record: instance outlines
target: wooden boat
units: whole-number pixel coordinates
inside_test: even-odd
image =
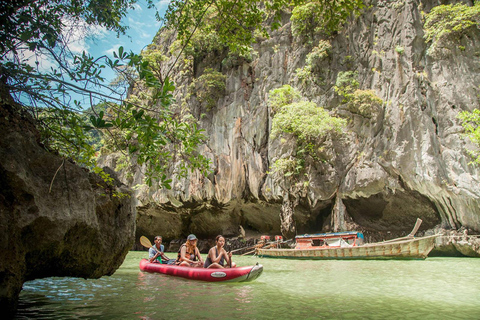
[[[252,266],[219,269],[197,268],[172,265],[156,263],[151,263],[146,259],[142,259],[139,264],[140,270],[148,272],[160,273],[184,278],[192,280],[198,280],[212,282],[245,282],[252,281],[259,277],[263,271],[263,266],[257,263],[256,265]]]
[[[382,242],[367,244],[363,244],[363,234],[359,232],[324,233],[318,234],[296,236],[296,247],[292,249],[274,248],[257,248],[256,253],[259,257],[302,259],[425,259],[434,247],[437,235],[415,238],[414,236],[423,220],[417,219],[417,223],[412,231],[408,236]]]

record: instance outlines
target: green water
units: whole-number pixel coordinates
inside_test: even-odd
[[[50,278],[26,282],[19,301],[18,319],[247,319],[474,319],[480,319],[480,259],[470,258],[429,258],[423,261],[302,261],[233,256],[238,265],[250,265],[258,262],[264,265],[264,272],[256,281],[248,283],[212,283],[198,282],[157,274],[144,273],[138,270],[138,260],[146,256],[146,252],[130,252],[122,266],[114,275],[95,280],[88,280],[73,278]]]

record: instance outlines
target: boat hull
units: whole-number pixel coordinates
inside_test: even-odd
[[[157,273],[180,277],[192,280],[196,280],[212,282],[245,282],[252,281],[259,277],[263,271],[263,266],[258,264],[253,266],[240,267],[220,269],[197,268],[163,264],[155,263],[151,263],[146,259],[141,259],[139,266],[141,271]]]
[[[257,249],[257,255],[261,257],[275,258],[304,259],[372,259],[376,260],[389,259],[425,259],[433,248],[435,244],[435,236],[427,236],[429,237],[416,238],[393,242],[385,242],[349,247],[324,248],[300,249]]]

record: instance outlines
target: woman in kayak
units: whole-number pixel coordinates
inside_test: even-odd
[[[187,238],[187,242],[181,246],[178,252],[178,256],[175,264],[182,266],[197,267],[202,267],[204,263],[200,254],[199,250],[196,245],[197,243],[197,239],[195,235],[191,234]]]
[[[224,248],[225,242],[225,238],[219,234],[216,238],[216,246],[211,248],[205,261],[204,268],[216,268],[235,267],[236,265],[235,263],[231,262],[232,252],[227,253]],[[225,264],[226,261],[226,266]]]

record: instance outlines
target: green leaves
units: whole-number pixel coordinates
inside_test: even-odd
[[[306,42],[312,41],[317,33],[322,33],[327,36],[331,35],[335,32],[339,31],[348,18],[353,14],[358,14],[364,5],[362,0],[345,0],[341,1],[321,0],[307,1],[303,0],[293,1],[295,6],[292,12],[291,20],[292,22],[292,33],[296,36],[301,37]]]
[[[300,101],[299,93],[294,89],[288,86],[283,86],[282,88],[270,91],[269,96],[269,104],[273,104],[277,106],[276,112],[272,120],[271,138],[275,139],[282,136],[290,136],[296,139],[297,146],[295,154],[276,160],[273,166],[274,172],[280,172],[286,177],[299,175],[304,171],[307,158],[318,160],[317,152],[322,149],[322,145],[326,138],[330,135],[342,133],[342,129],[346,126],[346,120],[332,116],[324,109],[316,105],[316,103],[307,101]]]
[[[480,20],[480,2],[476,1],[472,7],[461,3],[446,5],[435,6],[425,17],[425,22],[424,26],[425,30],[425,42],[431,42],[431,46],[428,51],[428,54],[434,57],[440,57],[441,55],[440,51],[450,52],[453,47],[452,43],[459,42],[461,36],[467,33],[471,29],[479,28]]]
[[[90,116],[90,120],[94,128],[100,129],[109,128],[113,126],[113,124],[112,123],[108,123],[103,119],[104,113],[102,110],[97,117],[93,116]]]
[[[280,88],[274,89],[269,92],[268,103],[272,109],[274,113],[278,112],[281,108],[292,103],[300,100],[301,96],[299,91],[289,85],[284,85]]]
[[[466,111],[460,112],[457,117],[461,120],[461,123],[466,133],[466,136],[478,147],[476,150],[468,150],[469,154],[475,159],[470,163],[475,163],[480,166],[480,154],[479,150],[480,146],[480,109],[476,108],[472,112]]]

